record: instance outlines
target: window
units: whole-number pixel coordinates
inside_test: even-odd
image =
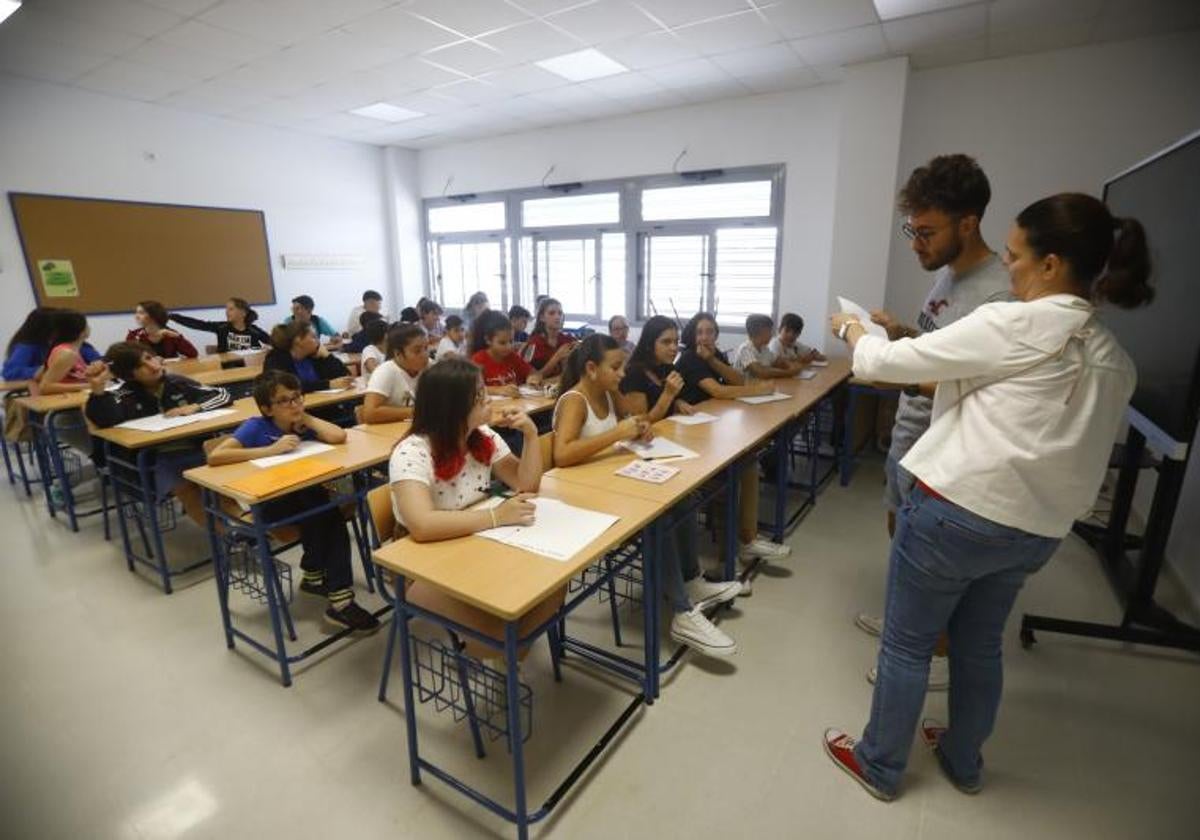
[[[546,294],[560,301],[565,314],[597,318],[597,238],[577,239],[548,239],[533,237],[533,284],[534,296]]]
[[[528,228],[538,228],[590,224],[617,224],[620,220],[620,195],[617,191],[526,200],[522,202],[522,224]]]
[[[433,234],[444,233],[469,232],[491,230],[503,230],[505,226],[505,202],[489,202],[477,204],[461,204],[430,207],[428,211],[428,231]]]
[[[434,276],[433,293],[446,307],[461,308],[475,291],[482,291],[487,294],[492,306],[498,308],[505,301],[504,290],[505,268],[504,243],[500,239],[476,242],[435,242],[431,249],[431,262]]]
[[[622,315],[628,317],[626,307],[626,237],[624,233],[606,233],[601,236],[601,305],[600,318],[605,322],[614,315]]]
[[[637,316],[642,320],[657,314],[673,317],[677,314],[684,322],[697,312],[707,308],[711,301],[709,286],[709,236],[705,234],[650,234],[642,238],[642,304]]]
[[[772,181],[764,180],[695,185],[650,189],[642,191],[642,218],[647,221],[723,218],[767,217],[771,212]]]
[[[777,228],[724,228],[717,231],[713,307],[716,311],[718,323],[722,326],[743,327],[747,316],[754,313],[771,314],[774,308]]]

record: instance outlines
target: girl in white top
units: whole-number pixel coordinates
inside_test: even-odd
[[[624,372],[626,356],[618,342],[609,335],[595,334],[583,340],[568,358],[560,384],[563,393],[556,404],[553,419],[555,465],[565,468],[578,464],[608,449],[619,441],[652,438],[652,432],[646,416],[630,414],[626,398],[619,388]],[[690,517],[663,540],[662,576],[675,612],[671,628],[672,638],[707,655],[727,656],[737,652],[736,643],[707,619],[702,610],[736,598],[741,587],[738,581],[711,583],[701,577],[693,541],[693,523]]]
[[[368,381],[370,376],[378,366],[387,360],[387,335],[389,328],[387,322],[383,320],[370,322],[364,329],[366,336],[367,344],[363,347],[360,357],[360,365],[364,379]]]
[[[860,742],[836,729],[826,732],[826,750],[835,762],[881,799],[894,797],[923,702],[930,657],[937,635],[948,629],[950,641],[950,728],[928,721],[921,730],[953,784],[969,793],[980,789],[981,747],[990,733],[998,707],[1002,681],[1000,652],[1004,625],[1025,578],[1046,563],[1073,522],[1092,507],[1137,376],[1131,360],[1094,314],[1101,301],[1130,309],[1150,300],[1149,255],[1142,226],[1134,219],[1115,219],[1098,199],[1083,194],[1060,194],[1034,203],[1021,212],[1009,234],[1004,258],[1017,301],[986,304],[944,329],[892,342],[870,336],[851,316],[833,315],[832,330],[852,347],[854,374],[870,381],[937,382],[932,425],[900,463],[918,479],[912,495],[900,512],[891,552],[886,611],[871,720]]]
[[[369,424],[394,422],[412,418],[417,388],[417,381],[429,363],[424,331],[416,324],[398,324],[389,329],[387,338],[388,360],[376,368],[369,378],[363,406],[363,421]]]

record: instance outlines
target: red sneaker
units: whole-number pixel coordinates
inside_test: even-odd
[[[965,784],[959,781],[951,774],[939,745],[940,738],[947,731],[947,727],[933,719],[923,719],[919,728],[922,739],[937,760],[939,767],[946,778],[956,789],[965,794],[972,795],[978,794],[982,788],[981,783]]]
[[[863,772],[854,755],[854,749],[857,744],[856,739],[840,730],[831,728],[826,730],[823,737],[824,750],[834,763],[862,786],[869,794],[882,801],[893,801],[895,794],[888,793],[875,786]]]

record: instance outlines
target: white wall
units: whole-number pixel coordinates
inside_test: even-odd
[[[394,273],[403,306],[413,306],[425,293],[425,264],[421,217],[422,212],[417,151],[394,147],[385,149],[385,165],[389,228],[394,234],[392,241]]]
[[[452,176],[454,194],[538,185],[551,164],[555,166],[553,181],[564,182],[667,173],[681,150],[687,146],[686,169],[786,163],[780,311],[797,311],[814,327],[806,330],[806,341],[818,341],[827,304],[840,105],[837,86],[827,85],[799,91],[743,98],[551,128],[422,151],[419,159],[421,196],[441,196],[446,180]]]
[[[367,288],[378,288],[391,311],[398,311],[398,285],[394,285],[386,217],[382,150],[373,146],[331,140],[172,110],[0,75],[0,190],[9,190],[260,209],[265,213],[278,304],[260,308],[261,322],[268,329],[287,313],[291,297],[305,292],[317,299],[318,311],[339,326]],[[8,337],[35,303],[10,208],[6,201],[0,212],[0,287],[5,305],[0,308],[0,336]],[[362,254],[365,266],[349,271],[283,270],[278,256],[287,252]],[[129,315],[90,318],[94,343],[99,347],[123,338],[132,321]],[[154,152],[156,161],[145,161],[143,151]],[[206,343],[206,334],[191,333],[192,337]],[[146,287],[146,297],[157,296],[153,287]],[[221,310],[196,312],[216,316]]]

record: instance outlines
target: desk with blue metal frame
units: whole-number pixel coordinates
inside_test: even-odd
[[[847,386],[847,400],[846,404],[841,457],[840,482],[841,486],[847,486],[854,468],[857,451],[854,445],[854,438],[858,405],[860,398],[864,395],[873,394],[882,398],[898,398],[902,386],[893,384],[871,382],[855,378],[851,378]]]

